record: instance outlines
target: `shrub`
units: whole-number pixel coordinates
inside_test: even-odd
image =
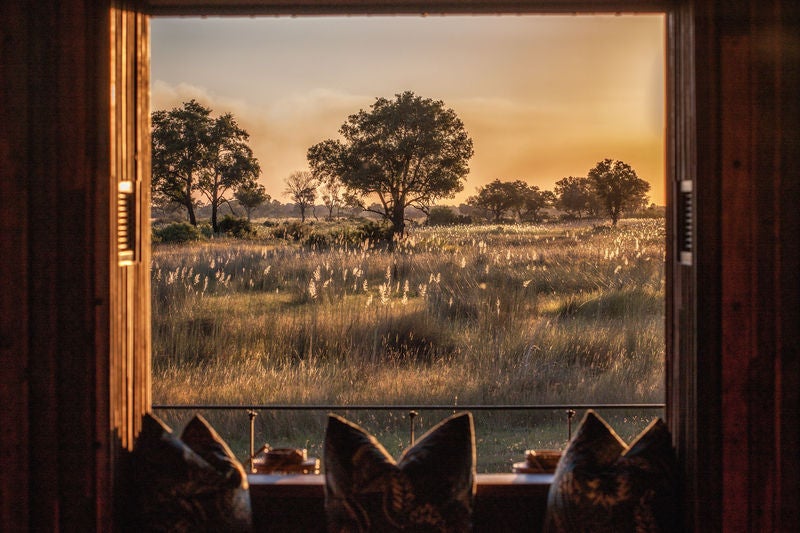
[[[204,223],[199,225],[198,224],[198,228],[203,237],[207,238],[207,239],[212,237],[213,235],[213,230],[212,226],[208,223]]]
[[[195,241],[201,239],[201,234],[198,228],[186,222],[177,222],[153,229],[153,238],[154,242],[176,243],[182,242]]]
[[[288,240],[298,241],[307,239],[311,235],[312,231],[311,227],[298,221],[287,221],[271,227],[273,237]]]
[[[226,215],[218,224],[218,228],[220,233],[232,236],[238,238],[246,238],[256,234],[251,224],[251,222],[243,218],[237,218]]]
[[[425,223],[430,226],[435,226],[452,225],[457,224],[458,216],[451,208],[442,206],[437,206],[432,208]]]
[[[363,240],[369,239],[373,241],[384,241],[388,242],[392,240],[394,236],[393,235],[392,228],[388,225],[382,222],[378,222],[371,220],[366,220],[359,224],[357,230],[363,234]]]
[[[626,214],[626,218],[664,218],[665,216],[666,210],[665,206],[658,206],[652,203],[651,205],[643,209],[633,212]]]

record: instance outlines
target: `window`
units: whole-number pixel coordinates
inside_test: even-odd
[[[462,231],[422,229],[412,231],[412,243],[390,257],[373,249],[325,247],[319,233],[311,247],[286,246],[275,252],[273,243],[213,242],[191,248],[187,256],[174,247],[158,247],[153,262],[156,403],[201,404],[432,404],[452,406],[481,404],[662,403],[663,395],[664,225],[650,222],[630,223],[631,233],[597,234],[595,221],[527,227],[494,224]],[[203,52],[197,87],[180,86],[191,60],[185,55],[167,67],[159,64],[158,34],[183,37],[181,53],[193,48],[191,31],[211,21],[154,20],[154,109],[172,107],[195,96],[218,112],[232,111],[250,132],[277,129],[272,146],[293,132],[309,145],[334,133],[346,116],[370,105],[373,96],[387,96],[404,89],[403,83],[445,91],[444,103],[461,111],[479,152],[500,152],[506,161],[501,172],[477,155],[467,185],[456,205],[493,177],[534,179],[541,173],[529,159],[527,169],[511,169],[507,162],[552,138],[558,141],[538,153],[554,152],[566,138],[578,152],[585,132],[596,122],[615,125],[632,114],[657,132],[650,170],[643,169],[642,147],[607,149],[631,155],[586,156],[576,170],[552,169],[540,186],[552,190],[555,179],[587,172],[602,156],[625,158],[643,175],[651,175],[652,199],[663,205],[662,119],[663,115],[663,15],[644,17],[550,17],[539,27],[528,17],[451,18],[224,20],[205,30],[225,42],[259,24],[260,53],[293,37],[287,26],[299,26],[294,34],[321,36],[322,49],[309,50],[309,42],[295,43],[311,61],[303,66],[284,49],[263,83],[253,82],[260,64],[248,65],[249,78],[208,67],[214,53],[225,57],[226,70],[236,62],[223,49]],[[398,27],[400,38],[414,32],[416,42],[443,34],[454,47],[454,32],[469,33],[458,50],[425,48],[424,55],[442,54],[438,63],[463,62],[478,75],[444,90],[430,83],[432,78],[453,78],[417,58],[412,70],[395,57],[387,62],[391,72],[376,72],[380,59],[369,60],[369,82],[386,80],[388,87],[362,89],[366,99],[345,91],[335,95],[320,91],[297,99],[304,113],[290,114],[282,101],[286,124],[276,128],[281,116],[206,92],[216,79],[242,79],[241,92],[268,92],[267,86],[287,84],[274,73],[305,79],[323,54],[355,34],[385,55],[398,47],[405,59],[413,53],[387,35]],[[568,435],[564,408],[547,414],[481,413],[478,418],[479,455],[484,470],[508,471],[510,459],[528,447],[560,447]],[[633,33],[648,31],[657,53],[643,58],[650,91],[620,98],[621,86],[585,75],[587,50],[605,42],[608,61],[613,61],[630,37],[608,44],[622,23],[639,22]],[[313,446],[321,441],[321,416],[267,412],[257,422],[272,445]],[[537,93],[546,102],[556,92],[569,92],[574,109],[591,83],[593,94],[605,90],[610,97],[554,120],[538,99],[514,100],[521,94]],[[367,427],[386,429],[386,439],[401,449],[407,442],[407,422],[396,412],[365,415]],[[262,150],[270,193],[279,198],[283,176],[304,162],[305,150],[282,170],[271,158],[288,155]],[[316,139],[297,124],[322,102],[335,99],[346,103],[329,115]],[[577,280],[560,298],[552,295],[565,285],[553,278],[581,276],[572,270],[577,251],[591,254],[582,265],[595,264],[595,278]],[[592,41],[579,52],[572,51],[567,77],[554,74],[560,67],[552,49],[582,38]],[[354,62],[337,64],[338,57],[357,55],[362,42],[325,60],[329,79],[340,80]],[[219,422],[227,435],[240,435],[240,451],[245,445],[246,415],[242,412]],[[654,413],[633,409],[621,416],[635,423],[621,432],[629,439]],[[480,63],[488,42],[517,47],[494,50],[488,60],[498,71]],[[626,367],[617,366],[608,344],[631,359]],[[473,87],[486,77],[493,81],[488,98]],[[400,394],[367,390],[363,384],[378,382]],[[514,132],[503,140],[482,132],[492,128]],[[634,97],[646,100],[640,107],[613,107]],[[426,428],[443,414],[440,410],[417,422]],[[607,131],[596,135],[615,147],[622,144]],[[614,71],[642,73],[641,64],[627,65]],[[524,39],[539,30],[545,39],[534,45]],[[626,397],[613,383],[635,383]],[[519,73],[532,64],[540,67],[530,78]],[[263,338],[286,337],[277,346],[267,345]],[[611,337],[604,347],[593,339],[599,334]],[[634,315],[644,312],[650,318],[634,323]],[[377,315],[384,315],[380,321],[358,330]],[[629,266],[642,278],[625,277]],[[178,76],[168,81],[160,78],[162,72]],[[367,338],[355,347],[349,337]],[[624,290],[597,290],[619,284]],[[618,316],[605,319],[604,308]],[[512,120],[521,114],[523,126]]]

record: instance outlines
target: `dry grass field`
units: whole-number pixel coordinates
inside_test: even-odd
[[[155,244],[153,252],[153,399],[156,404],[427,404],[456,405],[479,404],[644,403],[664,401],[664,281],[665,230],[663,219],[629,219],[614,228],[581,221],[535,225],[416,227],[393,251],[371,242],[309,246],[267,236],[246,240],[220,238],[182,245]],[[568,435],[563,410],[539,412],[475,412],[480,471],[504,470],[523,457],[525,448],[562,447]],[[318,455],[325,423],[325,412],[268,412],[257,417],[258,439],[276,446],[306,447]],[[350,411],[338,410],[377,434],[392,454],[408,445],[406,412]],[[220,412],[207,415],[242,456],[246,451],[248,418],[245,412]],[[628,440],[659,411],[602,412]],[[416,422],[420,432],[450,412],[422,411]],[[176,429],[189,417],[188,413],[161,411],[161,415]]]

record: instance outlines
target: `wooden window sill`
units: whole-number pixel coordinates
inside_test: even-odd
[[[255,531],[325,531],[324,506],[324,475],[277,475],[251,474],[249,479]],[[549,474],[478,474],[474,518],[475,531],[540,531],[546,506],[547,495],[553,476]]]

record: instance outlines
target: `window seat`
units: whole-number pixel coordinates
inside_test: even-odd
[[[325,532],[324,495],[324,475],[277,475],[251,474],[249,479],[255,531],[302,532]],[[477,489],[473,519],[476,532],[511,532],[520,531],[537,532],[541,530],[545,510],[548,491],[553,478],[552,474],[498,474],[477,474]]]

